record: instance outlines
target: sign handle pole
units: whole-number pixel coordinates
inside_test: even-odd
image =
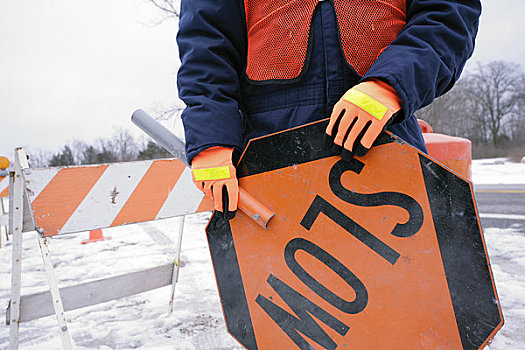
[[[9,229],[13,237],[12,248],[12,263],[11,294],[9,318],[10,326],[10,343],[9,348],[12,350],[18,349],[19,343],[20,298],[21,294],[21,274],[22,252],[23,205],[24,191],[24,178],[21,170],[29,167],[26,154],[23,148],[18,148],[14,151],[16,152],[14,172],[12,180],[12,192],[10,188],[9,192],[12,196],[12,209],[9,213],[10,217],[10,224]]]
[[[48,238],[45,238],[39,235],[38,240],[44,264],[52,298],[61,338],[64,350],[72,350],[72,344],[67,325],[62,301],[59,290],[56,276],[50,257]]]
[[[179,217],[178,234],[176,250],[172,278],[172,285],[169,303],[169,310],[168,314],[171,315],[173,311],[174,301],[175,287],[178,280],[180,264],[180,257],[182,240],[183,230],[184,230],[185,216]]]

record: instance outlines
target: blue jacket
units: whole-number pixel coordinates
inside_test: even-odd
[[[179,27],[177,38],[181,61],[178,77],[179,96],[187,105],[182,115],[185,131],[188,162],[200,151],[216,145],[232,147],[240,152],[251,138],[279,131],[329,117],[333,106],[347,90],[364,79],[378,78],[386,81],[395,89],[402,101],[402,110],[388,129],[422,151],[427,151],[414,112],[450,89],[458,79],[466,61],[472,55],[481,7],[480,0],[407,0],[407,24],[395,40],[381,54],[363,78],[347,63],[340,47],[337,22],[332,2],[321,0],[316,9],[310,33],[310,44],[306,64],[300,77],[292,81],[274,81],[261,84],[247,79],[245,73],[247,44],[245,18],[242,0],[182,0]]]

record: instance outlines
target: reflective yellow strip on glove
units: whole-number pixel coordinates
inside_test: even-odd
[[[401,109],[401,101],[392,87],[383,81],[375,80],[361,83],[347,91],[334,107],[326,133],[332,137],[332,141],[339,149],[343,158],[352,158],[354,154],[361,156],[365,155],[379,135],[388,125],[391,121],[392,116]]]
[[[198,181],[217,180],[227,179],[231,178],[230,169],[229,171],[229,166],[221,166],[219,167],[203,169],[193,169],[193,175],[194,181]]]
[[[343,95],[343,99],[361,108],[376,118],[382,120],[384,116],[388,110],[388,108],[376,100],[369,96],[363,93],[356,89],[351,89]]]

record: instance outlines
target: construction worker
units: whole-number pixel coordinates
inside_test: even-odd
[[[335,149],[346,159],[364,155],[384,127],[425,153],[426,149],[414,112],[450,89],[458,79],[466,61],[472,55],[481,7],[480,0],[279,0],[273,1],[251,0],[182,0],[179,31],[177,37],[181,61],[178,77],[179,96],[188,105],[181,116],[184,124],[188,160],[191,164],[196,185],[214,201],[215,208],[231,219],[237,207],[238,185],[233,164],[249,139],[330,117],[327,133]]]

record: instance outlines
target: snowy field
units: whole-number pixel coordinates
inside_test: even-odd
[[[243,349],[226,333],[204,231],[209,214],[200,214],[187,217],[182,246],[182,266],[176,292],[174,313],[168,317],[168,303],[170,288],[166,287],[138,295],[66,313],[70,332],[77,349]],[[53,261],[61,287],[165,264],[173,260],[177,225],[176,218],[139,225],[133,225],[105,230],[104,235],[113,239],[83,246],[79,243],[88,236],[87,232],[65,236],[52,240],[50,247]],[[484,231],[498,291],[506,323],[490,346],[490,350],[506,350],[525,349],[525,223],[503,229],[485,226]],[[492,159],[475,161],[473,165],[474,184],[525,184],[525,164],[514,164]],[[55,318],[52,316],[20,324],[20,348],[35,350],[62,349]],[[47,289],[47,284],[35,234],[29,233],[24,236],[22,272],[22,295]],[[11,248],[9,244],[0,249],[0,298],[0,319],[5,321],[5,307],[9,301],[10,287]],[[8,348],[9,327],[0,325],[0,349]]]

